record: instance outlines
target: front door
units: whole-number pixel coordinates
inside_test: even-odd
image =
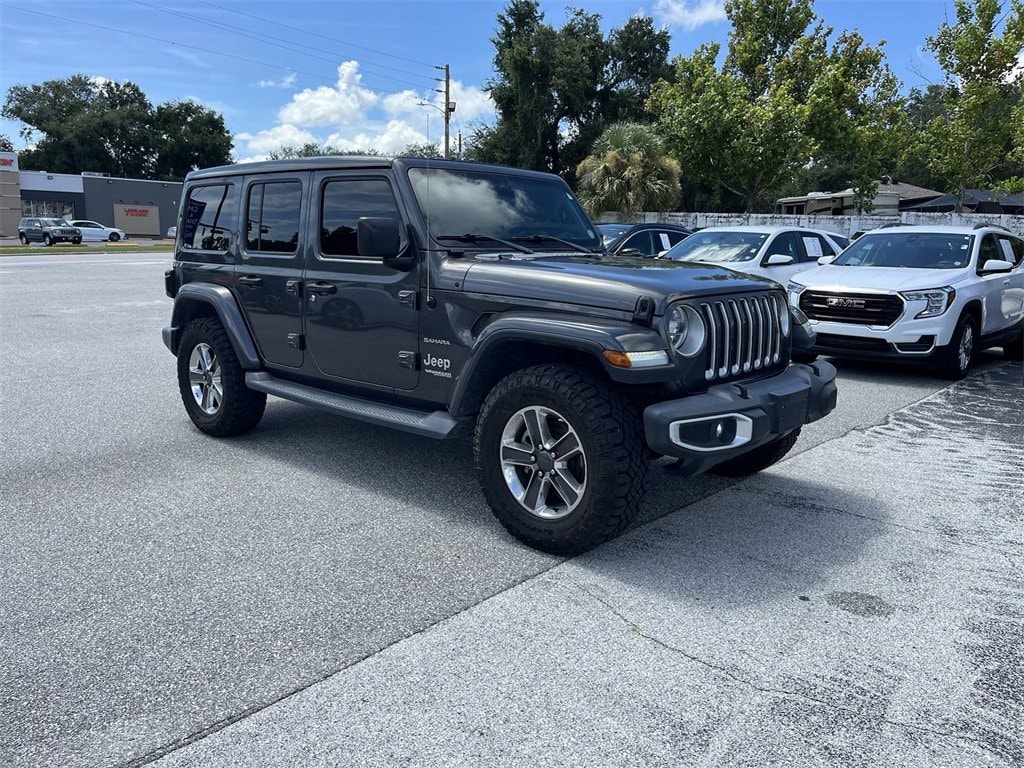
[[[235,288],[262,356],[268,363],[290,367],[301,367],[304,358],[301,336],[301,278],[303,254],[308,245],[300,234],[307,231],[302,220],[310,174],[281,175],[246,177],[243,208],[248,218],[240,245],[240,256],[235,273]]]
[[[385,217],[395,219],[402,234],[400,249],[409,248],[405,216],[388,175],[359,172],[321,172],[314,174],[312,215],[316,220],[317,240],[308,251],[304,278],[303,318],[306,342],[314,364],[321,373],[344,380],[400,390],[413,390],[418,383],[419,269],[416,263],[410,271],[399,271],[386,266],[382,260],[359,256],[357,244],[357,226],[361,217]]]

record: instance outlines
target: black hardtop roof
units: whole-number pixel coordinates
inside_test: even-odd
[[[293,172],[313,170],[350,169],[371,169],[386,168],[405,169],[414,167],[478,171],[488,171],[514,175],[542,177],[549,177],[553,174],[498,165],[492,165],[462,161],[420,158],[372,156],[354,156],[346,155],[283,159],[227,165],[196,170],[187,175],[185,182],[234,175],[258,174],[273,172]]]

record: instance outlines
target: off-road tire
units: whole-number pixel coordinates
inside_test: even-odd
[[[44,234],[42,240],[43,246],[52,246],[53,242],[49,234]]]
[[[710,473],[721,476],[734,478],[745,477],[761,471],[780,461],[794,446],[802,430],[798,429],[771,442],[754,449],[745,454],[717,465],[711,469]]]
[[[1024,360],[1024,328],[1022,328],[1015,341],[1007,343],[1003,347],[1004,356],[1007,360],[1018,361]]]
[[[647,450],[640,417],[635,407],[605,381],[575,367],[549,364],[519,370],[502,379],[489,393],[476,420],[474,439],[474,459],[483,493],[498,521],[514,536],[533,548],[560,555],[579,554],[621,533],[636,517],[646,484]],[[532,406],[553,409],[576,432],[586,463],[586,484],[577,504],[564,518],[548,520],[531,513],[519,503],[506,482],[501,460],[502,432],[518,412]]]
[[[935,362],[937,374],[943,378],[956,381],[965,378],[969,370],[973,353],[977,348],[977,324],[973,316],[965,313],[959,319],[949,344],[942,347],[936,352]],[[961,346],[966,344],[968,348],[965,363],[961,354]],[[969,336],[969,341],[965,341],[965,334]]]
[[[266,403],[266,394],[249,389],[245,384],[245,372],[241,367],[229,338],[218,319],[202,318],[192,322],[186,327],[181,339],[177,359],[178,378],[180,393],[188,415],[199,430],[211,436],[224,437],[240,435],[255,428],[262,418]],[[215,413],[209,414],[203,411],[193,395],[190,379],[190,359],[194,350],[204,343],[213,351],[219,366],[223,397]]]
[[[78,245],[82,243],[82,238],[73,238],[71,241],[73,245]]]

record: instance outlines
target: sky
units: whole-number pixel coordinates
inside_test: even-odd
[[[452,121],[453,150],[460,130],[467,138],[477,124],[494,121],[494,111],[484,87],[493,75],[493,34],[505,3],[486,0],[81,0],[0,0],[0,89],[4,98],[12,84],[30,85],[80,74],[138,84],[154,105],[191,98],[222,114],[235,140],[234,158],[238,161],[261,159],[277,148],[315,142],[339,147],[395,152],[412,143],[439,143],[443,136],[439,67],[449,64],[456,110]],[[885,40],[890,64],[907,89],[942,81],[941,69],[922,46],[945,18],[953,19],[952,0],[816,0],[816,13],[837,31],[855,28],[872,44]],[[726,41],[729,29],[721,0],[543,0],[547,22],[561,27],[569,5],[600,14],[606,33],[634,15],[648,15],[672,34],[671,56],[687,55],[705,41]],[[0,120],[0,133],[8,135],[18,148],[25,146],[20,123]]]

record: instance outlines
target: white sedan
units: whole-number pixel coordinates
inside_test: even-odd
[[[802,271],[817,267],[819,258],[835,256],[849,244],[848,239],[835,233],[797,227],[744,226],[706,228],[698,231],[659,256],[663,259],[719,264],[738,271],[769,278],[785,285],[792,276]]]
[[[116,228],[103,226],[97,222],[89,220],[74,220],[69,223],[81,230],[83,241],[102,241],[117,242],[128,238],[123,230]]]

